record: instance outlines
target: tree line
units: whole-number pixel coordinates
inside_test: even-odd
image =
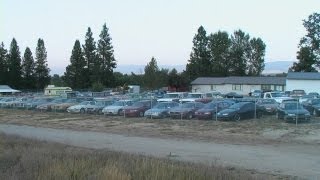
[[[35,60],[33,56],[31,49],[27,46],[22,57],[19,48],[18,44],[15,38],[13,38],[10,44],[9,51],[5,48],[3,41],[0,46],[0,84],[5,84],[18,89],[41,89],[45,87],[50,82],[50,78],[49,74],[50,70],[47,63],[47,53],[43,39],[39,38],[37,42],[37,46],[35,52]]]

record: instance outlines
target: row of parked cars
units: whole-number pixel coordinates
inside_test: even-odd
[[[72,113],[89,113],[109,115],[116,115],[128,117],[166,118],[190,119],[194,118],[201,119],[232,120],[238,121],[244,119],[259,118],[263,115],[275,115],[279,119],[283,119],[287,121],[299,120],[310,121],[311,115],[320,116],[320,99],[316,98],[309,99],[301,103],[295,100],[284,101],[280,104],[273,99],[260,99],[248,98],[234,99],[214,98],[209,101],[197,101],[198,98],[175,99],[169,94],[171,99],[167,97],[160,99],[138,99],[100,98],[96,99],[78,98],[63,98],[41,97],[0,97],[0,108],[14,108],[33,109],[41,111],[60,111]]]

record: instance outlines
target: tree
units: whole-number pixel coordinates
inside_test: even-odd
[[[115,60],[113,52],[114,52],[113,47],[111,43],[111,38],[108,31],[106,24],[104,24],[101,32],[99,36],[100,38],[98,42],[98,47],[97,49],[99,61],[96,63],[100,63],[99,64],[95,66],[100,66],[100,73],[98,78],[104,85],[109,86],[114,82],[113,71],[114,68],[116,68],[116,60]]]
[[[312,50],[308,47],[301,47],[298,53],[297,59],[299,59],[299,62],[294,62],[292,67],[289,68],[289,71],[298,72],[317,72],[316,68],[314,66],[316,62],[314,53],[312,53]]]
[[[207,47],[208,43],[208,37],[206,36],[206,32],[203,26],[200,26],[196,35],[194,36],[193,41],[193,46],[192,51],[190,55],[190,58],[186,67],[186,71],[187,71],[191,79],[194,79],[200,76],[209,76],[211,75],[211,71],[210,54]]]
[[[18,47],[17,42],[14,37],[12,41],[11,41],[9,53],[8,64],[8,84],[12,86],[14,88],[21,88],[21,77],[22,79],[21,57],[19,49],[19,45]]]
[[[263,41],[259,38],[254,38],[250,40],[250,51],[248,55],[247,70],[247,74],[252,76],[256,76],[261,75],[262,71],[263,71],[265,66],[264,61],[265,52],[266,46]]]
[[[318,13],[313,13],[313,14],[309,16],[307,20],[303,20],[303,25],[306,29],[307,33],[300,41],[299,46],[299,51],[297,52],[297,56],[298,62],[293,64],[293,66],[288,70],[296,71],[309,72],[316,71],[316,67],[320,69],[320,14]]]
[[[249,42],[250,36],[242,31],[237,29],[231,37],[231,43],[232,41],[230,54],[229,58],[231,62],[230,61],[230,66],[231,70],[230,75],[242,76],[246,75],[247,62],[248,54],[250,54],[250,46]]]
[[[159,68],[158,68],[156,59],[153,57],[152,57],[149,63],[145,66],[144,71],[145,71],[144,78],[145,86],[149,89],[153,90],[160,86],[159,85],[157,81],[157,75],[159,71]]]
[[[63,79],[63,76],[59,76],[58,74],[54,74],[50,79],[51,79],[50,85],[51,84],[57,87],[61,87],[65,85],[63,81],[64,77]]]
[[[96,77],[94,76],[97,76],[97,72],[99,72],[99,67],[96,67],[97,63],[94,61],[97,61],[96,48],[96,44],[94,40],[92,32],[90,27],[89,26],[85,37],[85,43],[83,46],[84,53],[84,57],[86,61],[86,66],[87,66],[85,74],[86,74],[87,80],[84,82],[87,82],[85,86],[86,87],[90,87],[93,83],[97,81]]]
[[[8,57],[7,51],[4,46],[3,41],[0,45],[0,84],[7,84],[7,79],[8,67],[7,63]]]
[[[64,79],[67,85],[73,88],[78,89],[87,88],[86,85],[87,78],[86,75],[86,66],[87,64],[83,56],[83,51],[82,53],[81,45],[79,40],[76,40],[74,44],[74,45],[70,59],[70,66],[69,64],[66,68],[66,72],[63,74],[65,75]]]
[[[211,34],[208,38],[208,46],[210,54],[211,69],[212,73],[210,74],[213,76],[226,76],[229,74],[230,64],[229,58],[231,43],[231,41],[227,32],[223,32],[219,31],[217,33]]]
[[[34,89],[35,87],[36,82],[35,81],[35,64],[34,59],[32,55],[32,53],[29,47],[28,46],[25,50],[22,63],[22,75],[24,88],[29,89]]]
[[[50,70],[48,67],[47,60],[47,53],[43,39],[39,38],[37,44],[36,51],[36,55],[35,60],[36,58],[35,67],[36,86],[37,89],[42,89],[50,83],[50,78],[49,74]]]

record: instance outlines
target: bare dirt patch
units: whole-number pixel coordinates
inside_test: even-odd
[[[81,130],[103,132],[119,134],[123,134],[131,136],[153,137],[210,141],[221,143],[246,144],[268,144],[287,143],[320,144],[320,118],[314,118],[311,123],[297,124],[289,124],[276,119],[274,116],[266,116],[260,119],[246,120],[239,122],[211,121],[193,120],[152,119],[140,118],[126,118],[118,116],[84,115],[64,113],[28,111],[22,110],[0,109],[0,123],[24,125],[29,125],[39,127],[45,127],[63,129]]]

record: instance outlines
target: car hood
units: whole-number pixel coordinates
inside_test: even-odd
[[[159,102],[169,102],[177,100],[177,98],[162,98],[157,100]]]
[[[151,112],[160,112],[158,113],[164,112],[170,110],[168,109],[163,109],[153,108],[155,109],[150,109],[145,112],[149,112],[147,113]]]
[[[237,109],[225,109],[219,112],[221,114],[230,114],[234,113],[238,111]]]
[[[125,106],[108,106],[103,109],[107,110],[117,110],[122,108]]]
[[[298,109],[294,110],[286,110],[286,113],[289,114],[309,114],[309,112],[307,110],[303,109]]]
[[[68,108],[73,109],[80,109],[85,107],[87,105],[73,105],[75,106],[71,106]]]
[[[174,108],[169,111],[171,112],[183,112],[192,111],[195,109],[191,108]]]
[[[199,112],[203,112],[201,113],[206,112],[211,112],[216,110],[214,109],[200,109],[196,111]]]

